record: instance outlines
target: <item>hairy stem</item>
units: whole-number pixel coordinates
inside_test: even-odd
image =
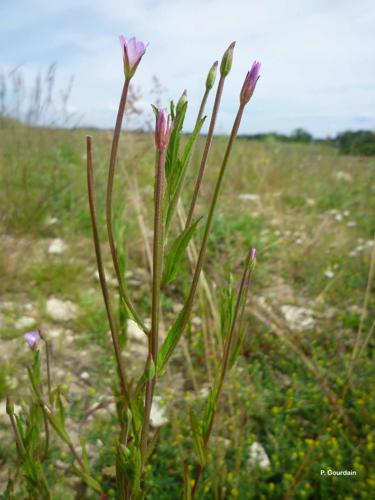
[[[158,348],[160,305],[160,289],[163,255],[163,216],[162,211],[163,197],[164,175],[165,151],[157,152],[155,179],[155,184],[154,201],[155,205],[154,212],[154,229],[153,252],[153,268],[152,291],[152,307],[151,330],[149,337],[149,346],[148,363],[153,362],[155,368],[157,363]],[[146,381],[145,400],[145,407],[141,438],[141,451],[143,465],[146,454],[150,415],[154,390],[156,382],[156,370],[151,380]]]
[[[118,147],[122,124],[130,81],[125,79],[121,97],[113,136],[108,174],[106,204],[106,216],[108,239],[114,268],[119,287],[120,294],[126,306],[132,317],[146,333],[147,329],[136,311],[131,301],[125,288],[121,274],[116,246],[113,229],[113,205],[112,201],[114,177]]]
[[[126,401],[129,397],[127,387],[126,373],[121,353],[118,333],[116,327],[104,271],[97,224],[96,207],[94,187],[92,153],[92,138],[88,135],[86,138],[87,152],[87,182],[91,221],[93,234],[93,238],[100,283],[110,328],[120,382],[121,388],[121,393]]]

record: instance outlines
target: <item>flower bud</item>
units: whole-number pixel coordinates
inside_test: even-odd
[[[187,90],[184,90],[177,104],[176,109],[176,114],[178,115],[182,110],[184,106],[188,101],[187,100]]]
[[[168,144],[170,132],[170,116],[166,109],[159,109],[156,116],[155,139],[155,143],[156,147],[159,152],[163,152],[166,148]]]
[[[152,358],[149,358],[147,361],[145,369],[145,377],[147,381],[151,381],[154,378],[155,374],[155,366],[154,362]]]
[[[232,65],[234,46],[235,48],[235,42],[232,42],[228,48],[225,52],[222,58],[220,69],[220,73],[222,77],[226,77],[229,73],[231,69]]]
[[[255,248],[251,248],[251,261],[255,261],[256,259],[256,254],[257,252]]]
[[[137,41],[135,37],[128,39],[121,35],[119,38],[123,54],[124,66],[125,77],[130,80],[134,74],[140,61],[144,54],[147,46],[141,41]]]
[[[9,416],[14,415],[14,405],[10,397],[8,396],[7,395],[6,402],[6,412]]]
[[[240,99],[241,103],[245,104],[249,101],[252,96],[256,86],[258,80],[260,76],[260,71],[261,63],[255,60],[250,70],[247,74],[240,93]]]
[[[208,73],[206,81],[206,90],[211,90],[214,85],[216,78],[218,63],[218,61],[215,61]]]

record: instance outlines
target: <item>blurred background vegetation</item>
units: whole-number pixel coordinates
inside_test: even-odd
[[[213,310],[198,304],[182,343],[159,390],[159,414],[154,416],[154,427],[161,427],[161,438],[148,475],[149,499],[180,498],[184,459],[190,469],[195,465],[189,439],[189,408],[200,408],[217,359],[214,344],[221,293],[231,274],[236,287],[248,246],[257,247],[258,261],[246,314],[248,332],[241,358],[227,382],[211,445],[211,459],[202,481],[202,498],[320,498],[371,499],[375,489],[374,456],[373,335],[375,303],[373,280],[375,261],[375,184],[374,133],[365,131],[346,132],[328,140],[316,140],[300,128],[290,135],[268,134],[241,138],[237,141],[211,236],[205,271],[213,293]],[[0,490],[5,490],[10,476],[14,484],[14,498],[23,498],[17,484],[14,443],[5,411],[5,395],[12,394],[16,402],[28,396],[25,365],[30,358],[21,335],[39,325],[53,344],[53,375],[63,386],[69,406],[69,426],[78,443],[81,432],[89,443],[90,464],[110,497],[114,497],[113,450],[115,435],[111,388],[116,376],[108,335],[108,327],[97,278],[86,192],[84,139],[87,132],[93,136],[99,222],[105,242],[104,195],[111,131],[79,129],[79,118],[68,113],[69,88],[56,91],[53,67],[37,78],[31,100],[25,97],[22,75],[18,70],[2,80],[0,130],[0,402]],[[137,131],[122,134],[115,193],[117,237],[126,266],[127,287],[145,319],[150,315],[150,276],[148,247],[151,241],[154,152],[152,133]],[[69,452],[56,441],[47,474],[56,498],[92,498],[81,482],[74,479]],[[211,152],[198,211],[204,216],[227,139],[218,136]],[[186,261],[184,276],[164,292],[164,321],[168,326],[177,313],[189,282],[190,268]],[[129,323],[126,356],[131,370],[138,373],[147,348]],[[356,470],[356,477],[321,477],[321,469]],[[200,154],[195,155],[187,183],[186,203],[189,200]],[[108,247],[102,244],[110,283],[113,275]],[[133,114],[140,120],[136,92],[133,88]],[[203,151],[204,141],[201,137],[197,150]],[[95,407],[95,421],[87,415]],[[116,301],[116,288],[112,284],[112,296]]]

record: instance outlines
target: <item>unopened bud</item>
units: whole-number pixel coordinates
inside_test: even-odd
[[[208,73],[206,81],[206,90],[211,90],[214,85],[216,78],[217,73],[218,61],[215,61]]]
[[[177,115],[180,114],[183,108],[188,101],[187,98],[187,92],[188,91],[184,90],[177,104],[176,109],[176,113]]]
[[[245,104],[249,102],[253,94],[258,80],[260,76],[261,63],[255,60],[250,70],[247,74],[241,90],[240,99],[241,103]]]
[[[6,402],[6,412],[9,416],[14,415],[14,405],[10,397],[8,396],[7,395]]]
[[[168,144],[170,132],[170,116],[166,109],[159,109],[156,116],[155,137],[155,144],[158,151],[161,152],[165,150]]]
[[[235,42],[232,42],[228,48],[225,52],[222,58],[220,69],[220,73],[222,77],[226,77],[229,73],[231,69],[232,65],[234,46],[235,48]]]
[[[149,358],[147,361],[145,369],[145,377],[147,381],[151,381],[154,378],[155,374],[155,366],[154,362],[152,358]]]

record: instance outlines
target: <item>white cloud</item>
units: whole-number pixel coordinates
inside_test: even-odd
[[[134,34],[151,43],[136,76],[136,83],[147,89],[153,74],[157,74],[169,91],[171,97],[178,97],[183,89],[187,88],[192,108],[197,109],[206,73],[212,62],[220,57],[227,45],[233,40],[237,41],[233,70],[226,84],[222,110],[218,122],[218,131],[228,131],[238,102],[238,92],[245,74],[253,59],[262,60],[262,76],[251,108],[245,117],[241,131],[273,130],[288,131],[301,125],[320,135],[366,123],[366,127],[375,127],[375,108],[374,37],[375,7],[372,1],[339,0],[267,0],[263,2],[252,0],[180,0],[106,0],[67,0],[63,2],[50,2],[46,0],[20,0],[0,6],[0,15],[7,19],[0,34],[1,43],[9,42],[2,52],[8,65],[24,62],[27,53],[30,67],[45,65],[51,61],[57,60],[62,75],[75,74],[75,82],[71,104],[85,114],[84,122],[96,121],[95,125],[109,126],[116,112],[106,105],[115,102],[121,89],[122,70],[117,38],[119,32]],[[195,121],[191,115],[189,125]]]

